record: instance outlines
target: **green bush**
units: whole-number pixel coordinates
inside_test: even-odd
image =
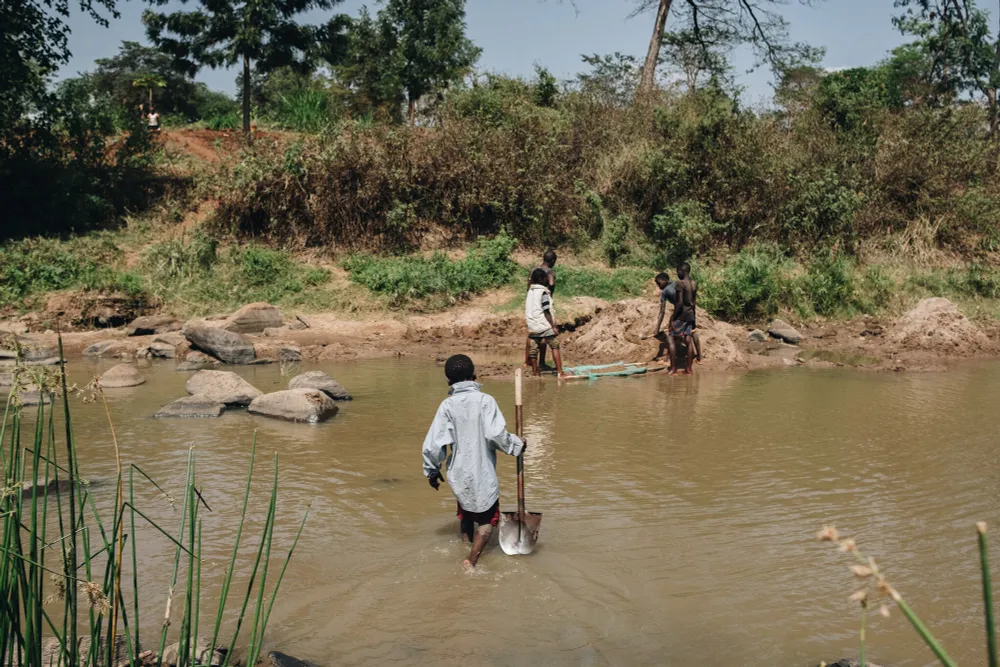
[[[859,308],[866,313],[873,314],[888,306],[897,289],[896,283],[883,267],[876,265],[868,266],[861,282],[860,292],[857,296],[856,301]]]
[[[215,131],[223,131],[227,130],[231,131],[238,130],[242,127],[242,117],[240,113],[235,111],[228,112],[212,116],[205,119],[205,126],[209,129]]]
[[[105,237],[84,237],[71,243],[35,238],[0,246],[0,307],[26,307],[29,297],[46,292],[70,289],[92,291],[116,292],[132,297],[142,296],[144,291],[141,279],[134,274],[120,271],[115,267],[121,264],[121,253],[113,243]]]
[[[601,241],[602,250],[610,266],[615,267],[622,258],[628,253],[629,219],[627,215],[618,215],[611,218],[604,224]]]
[[[395,303],[435,296],[445,296],[455,299],[462,298],[509,283],[517,271],[517,265],[509,258],[517,241],[503,233],[493,239],[481,241],[471,248],[463,260],[451,260],[441,253],[436,253],[429,259],[418,257],[380,257],[368,254],[354,254],[344,262],[344,267],[350,274],[350,279],[375,293],[388,296]]]
[[[702,304],[709,312],[731,320],[750,320],[773,316],[781,307],[787,288],[785,271],[788,261],[776,247],[765,245],[753,245],[743,249],[724,266],[718,274],[710,278],[704,278],[699,290]]]
[[[713,230],[713,222],[702,204],[696,202],[684,201],[668,206],[664,212],[653,217],[651,223],[650,236],[660,252],[667,266],[673,267],[694,257],[698,251],[705,247]]]
[[[816,254],[812,259],[802,280],[808,302],[814,312],[824,316],[831,316],[841,312],[849,312],[855,305],[854,267],[850,261],[844,257],[827,251]]]

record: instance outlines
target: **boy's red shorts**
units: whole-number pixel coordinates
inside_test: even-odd
[[[465,510],[457,502],[457,516],[460,521],[465,520],[469,520],[481,526],[486,525],[497,526],[500,518],[499,498],[491,508],[484,512],[470,512]]]

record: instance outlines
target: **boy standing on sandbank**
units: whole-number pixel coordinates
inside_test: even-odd
[[[457,513],[463,540],[472,544],[468,558],[461,564],[468,569],[474,568],[500,517],[498,479],[496,473],[496,450],[515,456],[520,455],[527,445],[516,436],[507,432],[505,420],[494,398],[480,391],[472,361],[467,355],[453,355],[445,363],[445,374],[450,386],[449,395],[440,405],[422,446],[424,475],[436,491],[442,478],[441,465],[447,458],[448,480],[457,501]]]
[[[535,376],[541,376],[541,367],[539,361],[540,349],[547,345],[551,350],[559,378],[566,377],[562,365],[560,346],[557,335],[548,276],[542,268],[536,268],[532,273],[525,304],[525,314],[528,331],[529,361]]]
[[[652,361],[660,361],[667,351],[668,345],[667,334],[661,330],[666,311],[667,304],[674,305],[677,295],[677,282],[671,282],[669,274],[663,271],[655,276],[654,281],[659,291],[659,310],[653,333],[647,336],[642,336],[641,341],[650,338],[656,338],[660,344],[658,351]],[[700,363],[702,358],[700,340],[695,322],[692,322],[693,326],[691,333],[691,338],[694,344],[696,361]],[[697,287],[695,283],[694,288],[694,296],[697,297]]]

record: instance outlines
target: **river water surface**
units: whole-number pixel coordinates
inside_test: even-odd
[[[510,558],[491,544],[475,573],[463,573],[452,494],[432,491],[421,474],[421,440],[447,388],[442,369],[429,361],[387,360],[309,365],[329,372],[356,396],[328,423],[313,426],[271,421],[234,409],[219,419],[155,420],[151,414],[183,392],[186,377],[167,362],[144,367],[147,385],[107,393],[125,459],[134,461],[170,491],[181,489],[189,446],[198,460],[198,482],[213,512],[204,514],[203,610],[214,605],[235,531],[253,433],[258,431],[257,479],[241,562],[251,560],[265,511],[272,453],[279,453],[280,481],[276,558],[287,550],[302,513],[310,507],[308,522],[272,614],[265,646],[324,666],[441,665],[809,665],[856,655],[858,622],[847,558],[814,536],[828,522],[857,538],[960,663],[985,663],[974,521],[990,520],[1000,534],[1000,456],[1000,364],[981,364],[939,374],[878,374],[800,369],[669,378],[663,375],[580,383],[528,382],[525,391],[527,508],[545,513],[539,545],[531,557]],[[97,483],[114,475],[113,451],[100,404],[77,404],[73,414],[83,473],[95,481],[93,492],[101,505],[112,503],[113,488]],[[899,613],[870,620],[870,659],[893,665],[932,665],[933,657]],[[144,635],[160,623],[173,553],[166,541],[146,532],[141,544]],[[276,365],[235,369],[264,392],[283,388],[287,380]],[[156,492],[143,486],[136,504],[170,527],[181,518]],[[499,469],[505,510],[513,507],[514,459],[500,455]],[[488,381],[483,389],[496,397],[513,423],[513,383]],[[83,384],[110,364],[69,366],[71,381]],[[240,596],[247,571],[232,589]]]

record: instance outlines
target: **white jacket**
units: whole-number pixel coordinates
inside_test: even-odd
[[[525,314],[529,335],[541,334],[552,328],[545,315],[547,309],[555,319],[554,310],[549,289],[545,285],[533,284],[528,291],[525,304]]]

